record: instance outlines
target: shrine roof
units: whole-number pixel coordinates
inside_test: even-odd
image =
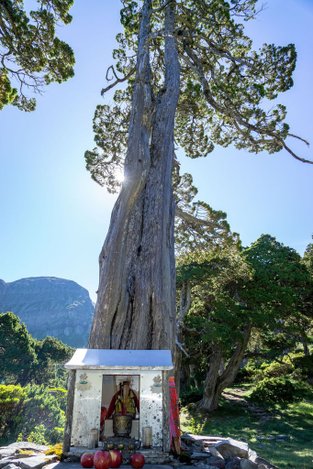
[[[122,350],[100,349],[77,349],[70,361],[65,364],[65,368],[70,369],[105,369],[120,370],[124,369],[131,370],[139,369],[144,370],[169,370],[173,368],[172,358],[170,350]]]

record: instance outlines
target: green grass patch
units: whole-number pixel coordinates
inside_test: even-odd
[[[303,401],[290,404],[281,409],[277,407],[273,412],[261,417],[238,402],[222,399],[220,409],[210,414],[198,411],[194,405],[182,409],[181,423],[183,431],[196,434],[229,437],[247,442],[250,448],[256,451],[259,456],[268,460],[281,469],[313,469],[313,401]]]

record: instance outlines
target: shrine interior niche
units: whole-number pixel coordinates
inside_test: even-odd
[[[102,381],[102,394],[101,407],[100,430],[100,439],[103,441],[110,437],[130,437],[136,439],[140,438],[139,430],[140,428],[139,422],[140,418],[140,375],[127,376],[123,375],[104,375]]]

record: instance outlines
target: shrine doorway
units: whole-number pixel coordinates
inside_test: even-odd
[[[140,438],[140,411],[139,407],[140,397],[140,375],[113,375],[103,375],[102,380],[101,414],[100,423],[100,433],[103,439],[114,436],[116,433],[116,425],[114,425],[114,418],[118,415],[131,415],[131,431],[129,435],[131,438],[138,439]]]

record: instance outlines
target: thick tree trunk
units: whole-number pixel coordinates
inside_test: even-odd
[[[152,95],[149,56],[149,34],[151,10],[151,0],[146,0],[143,7],[138,47],[137,69],[133,97],[127,156],[125,162],[125,180],[120,194],[113,210],[108,234],[100,255],[100,275],[98,295],[94,319],[88,345],[94,348],[145,349],[174,348],[175,338],[175,273],[174,250],[174,208],[172,188],[172,170],[174,151],[174,121],[179,92],[179,66],[175,40],[172,34],[174,23],[173,3],[167,5],[165,16],[165,74],[164,87],[154,100]]]
[[[199,405],[202,408],[208,411],[212,411],[217,409],[219,399],[224,389],[229,386],[232,385],[238,372],[241,363],[248,344],[251,333],[251,326],[248,324],[243,333],[242,340],[238,344],[233,354],[222,373],[219,372],[223,363],[223,356],[220,347],[215,347],[210,357],[208,370],[204,385],[203,397]]]
[[[182,330],[183,324],[184,319],[190,308],[191,304],[191,286],[189,281],[184,281],[181,287],[180,294],[179,308],[177,312],[176,327],[176,344],[177,346],[175,352],[175,377],[176,389],[179,396],[180,392],[181,376],[182,360],[182,353],[188,354],[183,347],[182,340],[183,342],[183,334]]]
[[[216,346],[213,351],[210,357],[208,365],[208,369],[206,377],[204,384],[204,388],[202,400],[200,401],[199,406],[204,409],[209,411],[215,409],[216,396],[216,392],[221,364],[223,360],[222,352],[220,347]]]

